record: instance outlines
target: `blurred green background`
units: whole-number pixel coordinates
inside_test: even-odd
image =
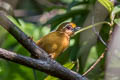
[[[19,22],[19,24],[14,17],[9,17],[20,29],[28,35],[28,36],[33,37],[33,40],[36,41],[42,37],[43,36],[47,34],[51,31],[54,31],[58,26],[60,23],[71,21],[82,27],[88,15],[91,10],[92,6],[96,3],[96,0],[12,0],[14,1],[6,0],[9,4],[10,3],[14,10],[14,14],[17,18]],[[80,34],[78,34],[71,38],[70,43],[70,47],[63,53],[57,59],[57,61],[63,65],[69,63],[73,66],[69,68],[75,71],[76,71],[78,64],[79,66],[79,68],[78,73],[83,74],[96,60],[100,55],[103,51],[104,53],[105,46],[98,38],[97,42],[92,46],[91,46],[88,52],[87,58],[85,60],[81,60],[82,55],[84,55],[84,52],[81,56],[80,49],[82,47],[80,44]],[[34,77],[32,69],[15,63],[1,59],[0,60],[0,80],[34,80]],[[15,40],[15,38],[10,35],[6,30],[1,27],[0,28],[0,47],[17,53],[26,56],[30,56],[29,52]],[[96,68],[87,75],[86,76],[91,80],[103,80],[104,76],[104,59],[95,67]],[[109,35],[109,30],[110,30],[109,26],[105,25],[103,25],[102,29],[100,30],[100,34],[105,42],[106,40],[107,42]],[[37,76],[38,80],[45,80],[43,79],[50,80],[54,80],[47,77],[48,75],[42,72],[38,71],[37,72]],[[80,63],[85,63],[85,65],[84,66]],[[77,60],[79,60],[79,61],[76,65]],[[104,18],[107,20],[110,18]],[[84,48],[87,48],[85,45]],[[95,14],[91,15],[94,16],[94,15]],[[67,66],[68,68],[70,67],[68,66]],[[71,63],[74,62],[76,63]]]

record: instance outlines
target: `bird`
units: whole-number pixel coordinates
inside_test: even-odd
[[[48,53],[49,56],[53,59],[55,59],[63,52],[69,47],[70,39],[73,34],[81,28],[79,27],[77,27],[75,23],[71,22],[65,22],[61,24],[55,31],[51,32],[48,34],[39,39],[36,43],[38,46]]]

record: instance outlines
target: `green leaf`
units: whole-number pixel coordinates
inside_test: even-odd
[[[113,21],[120,26],[120,18],[116,19]]]
[[[111,22],[113,24],[114,19],[117,13],[118,14],[120,11],[120,5],[114,7],[110,16]]]
[[[63,66],[69,69],[72,69],[75,65],[75,63],[73,62],[69,62],[63,65]]]
[[[115,6],[112,11],[112,13],[116,14],[116,13],[120,12],[120,5],[116,6]]]
[[[20,26],[19,20],[11,16],[7,16],[9,20],[10,19],[15,25]]]
[[[58,78],[48,75],[44,80],[60,80]]]
[[[110,12],[111,12],[113,8],[113,4],[112,1],[106,0],[97,0]]]
[[[75,63],[73,62],[69,62],[63,65],[63,66],[69,69],[72,69],[75,65]],[[44,80],[60,80],[58,78],[48,75]]]

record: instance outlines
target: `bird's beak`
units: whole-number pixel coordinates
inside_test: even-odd
[[[74,33],[75,32],[81,29],[81,27],[75,27],[74,29]]]

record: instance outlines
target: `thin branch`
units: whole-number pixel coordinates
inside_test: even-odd
[[[91,67],[84,73],[83,74],[82,76],[84,76],[94,69],[97,64],[102,60],[103,57],[104,59],[104,53],[101,54],[101,55]]]
[[[33,56],[36,58],[38,58],[38,61],[37,59],[33,59],[28,57],[23,57],[25,56],[18,55],[14,53],[6,51],[7,50],[0,49],[0,57],[4,58],[5,59],[27,66],[37,69],[53,76],[60,78],[64,80],[87,80],[81,76],[81,75],[77,73],[67,69],[68,68],[65,68],[61,65],[55,61],[49,58],[46,52],[40,48],[26,35],[15,25],[6,17],[7,16],[1,13],[0,14],[0,25],[8,31],[16,40],[28,50],[31,54]]]

